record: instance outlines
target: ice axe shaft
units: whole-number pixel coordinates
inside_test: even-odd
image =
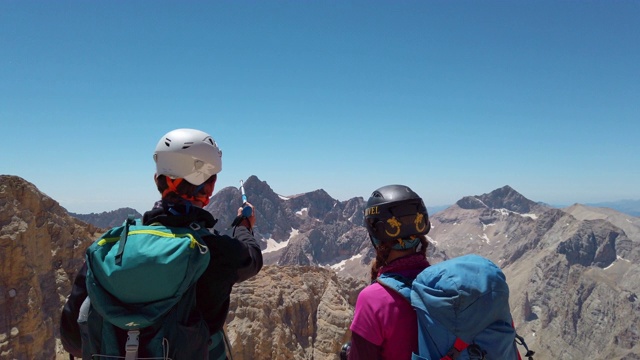
[[[244,188],[243,184],[243,180],[240,180],[240,188],[242,196],[242,202],[243,206],[242,211],[242,216],[246,217],[250,217],[252,214],[252,209],[251,207],[247,205],[247,199]]]
[[[240,189],[242,197],[242,207],[241,214],[237,216],[236,217],[232,223],[231,226],[235,227],[239,225],[242,221],[244,218],[248,218],[252,216],[252,209],[247,203],[247,199],[244,188],[242,179],[241,181],[240,179]]]

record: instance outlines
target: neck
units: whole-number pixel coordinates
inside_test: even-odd
[[[414,254],[416,253],[415,248],[411,248],[413,249],[402,250],[398,250],[392,249],[389,254],[387,258],[387,263],[388,263],[398,258]]]

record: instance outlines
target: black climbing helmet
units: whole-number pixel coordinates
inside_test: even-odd
[[[375,247],[378,243],[414,238],[418,235],[425,235],[429,232],[431,225],[429,221],[427,209],[422,199],[412,190],[408,187],[403,185],[388,185],[375,190],[371,195],[367,202],[364,214],[365,225],[370,235]]]

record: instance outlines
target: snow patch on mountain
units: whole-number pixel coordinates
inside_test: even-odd
[[[491,242],[487,235],[485,234],[487,233],[483,233],[481,237],[481,239],[483,239],[485,243],[490,244]]]
[[[487,227],[491,226],[495,226],[495,223],[485,224],[483,222],[483,230],[484,232],[487,228]]]
[[[538,215],[534,213],[520,213],[503,208],[499,208],[501,209],[496,209],[494,210],[498,211],[501,215],[506,216],[513,214],[515,214],[523,217],[527,217],[531,218],[535,220],[538,218]]]
[[[299,234],[298,230],[292,228],[290,237],[286,240],[281,242],[278,242],[272,238],[271,237],[265,240],[267,244],[267,248],[262,251],[262,253],[267,253],[277,251],[284,248],[288,245],[290,240]]]
[[[362,257],[364,255],[360,254],[357,254],[347,259],[341,261],[335,264],[329,266],[329,268],[330,268],[337,272],[340,271],[344,270],[346,263],[350,261],[354,261]]]
[[[608,266],[602,269],[605,270],[606,270],[610,268],[615,265],[618,261],[621,261],[630,262],[630,260],[625,259],[618,255],[616,261],[613,262]]]

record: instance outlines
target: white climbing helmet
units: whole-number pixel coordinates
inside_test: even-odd
[[[197,186],[202,184],[211,176],[221,171],[222,167],[222,163],[221,159],[222,153],[218,147],[214,139],[208,134],[199,130],[191,129],[176,129],[168,133],[161,138],[156,147],[153,158],[156,164],[156,171],[157,175],[164,175],[174,179],[179,178],[183,178],[192,184]]]

